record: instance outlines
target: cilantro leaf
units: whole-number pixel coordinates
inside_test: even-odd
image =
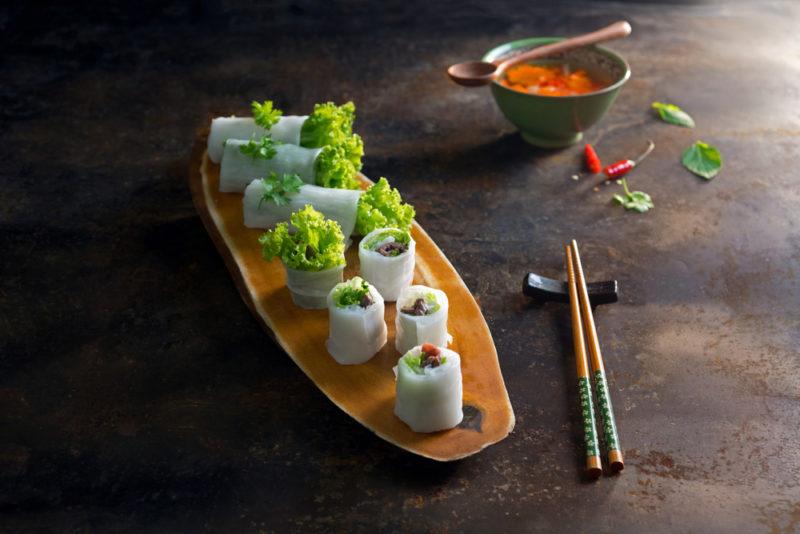
[[[277,152],[275,147],[283,143],[279,141],[274,140],[269,136],[264,136],[258,141],[251,139],[249,140],[248,144],[240,146],[241,153],[251,156],[254,159],[259,158],[268,160],[275,156]]]
[[[624,178],[619,182],[623,185],[625,196],[615,194],[613,198],[618,204],[622,205],[625,209],[642,213],[646,212],[650,209],[654,208],[654,204],[649,194],[639,191],[630,192],[627,182]]]
[[[672,124],[689,128],[694,128],[695,123],[691,116],[676,105],[658,102],[653,102],[651,107],[657,111],[661,119],[666,122]]]
[[[252,112],[255,123],[265,129],[268,130],[279,121],[282,114],[282,110],[274,109],[272,101],[268,100],[263,102],[263,105],[254,100],[251,105]]]
[[[263,194],[259,201],[258,208],[260,208],[263,202],[271,202],[278,206],[287,205],[291,197],[295,194],[299,192],[303,182],[297,174],[283,174],[280,178],[275,172],[271,172],[269,177],[260,179],[264,190]]]
[[[722,156],[716,148],[701,141],[697,141],[683,153],[682,160],[683,165],[693,173],[707,180],[711,179],[722,169]]]

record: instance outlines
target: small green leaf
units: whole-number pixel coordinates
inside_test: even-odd
[[[619,181],[623,187],[625,195],[615,194],[613,198],[618,204],[622,205],[625,209],[642,213],[646,212],[650,209],[654,208],[654,204],[650,195],[641,191],[636,191],[630,192],[626,179],[623,179]]]
[[[269,136],[264,136],[258,141],[250,139],[247,145],[240,146],[241,153],[251,156],[254,159],[259,158],[268,160],[275,156],[277,152],[275,147],[283,143],[279,141],[274,140]]]
[[[278,206],[287,205],[294,194],[298,193],[303,183],[297,174],[284,174],[280,178],[275,172],[271,172],[269,177],[260,179],[264,190],[258,205],[259,210],[263,202],[271,202]]]
[[[693,173],[708,180],[712,179],[721,170],[723,163],[721,154],[716,148],[701,141],[697,141],[683,153],[682,160],[683,165]]]
[[[251,107],[254,120],[256,124],[268,130],[276,123],[278,122],[282,114],[282,110],[274,109],[272,101],[268,100],[261,104],[256,101],[251,102]]]
[[[657,102],[652,102],[652,108],[656,110],[662,120],[668,123],[689,128],[694,128],[695,123],[691,116],[676,105]]]

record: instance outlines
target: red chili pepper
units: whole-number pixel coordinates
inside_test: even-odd
[[[596,152],[592,146],[588,142],[585,146],[585,154],[586,166],[592,173],[596,174],[602,171],[602,164]]]
[[[648,148],[635,160],[626,159],[615,162],[607,166],[602,170],[607,177],[607,180],[612,180],[620,178],[627,174],[629,172],[650,154],[654,147],[654,143],[652,141],[648,141]]]
[[[603,170],[604,174],[606,175],[608,180],[616,179],[622,177],[635,167],[635,163],[633,160],[626,159],[624,160],[620,160],[607,166]]]

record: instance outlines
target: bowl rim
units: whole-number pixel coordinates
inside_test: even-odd
[[[588,47],[596,49],[601,52],[618,60],[625,67],[625,73],[618,81],[606,87],[596,91],[579,95],[567,95],[563,96],[545,95],[526,93],[509,88],[495,80],[492,81],[491,85],[513,93],[513,94],[546,99],[559,100],[576,99],[599,95],[617,90],[629,80],[631,76],[631,70],[630,65],[625,58],[616,52],[606,47],[598,45],[588,45]],[[555,37],[542,36],[538,37],[531,37],[514,40],[496,46],[487,51],[482,57],[482,61],[491,61],[497,58],[489,58],[493,53],[499,49],[508,47],[508,51],[516,50],[528,44],[534,44],[538,41],[545,41],[540,44],[547,44],[551,42],[557,42],[565,39],[565,37]],[[499,53],[496,57],[502,57]]]

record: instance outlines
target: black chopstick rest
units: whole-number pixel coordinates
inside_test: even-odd
[[[568,286],[566,282],[543,277],[534,273],[527,273],[523,281],[523,294],[543,302],[548,301],[569,303],[569,298]],[[618,284],[616,280],[587,283],[587,288],[591,305],[597,305],[614,303],[618,301]]]

